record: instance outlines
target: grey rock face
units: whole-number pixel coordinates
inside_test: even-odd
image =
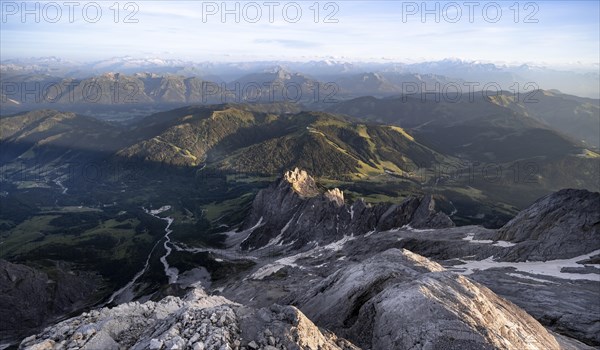
[[[334,247],[320,246],[306,253],[279,256],[256,271],[271,271],[258,278],[252,274],[242,281],[231,283],[226,286],[224,292],[229,298],[260,307],[274,303],[294,304],[309,316],[313,316],[300,301],[304,302],[314,296],[315,286],[323,286],[324,281],[348,267],[368,260],[392,248],[416,250],[422,255],[431,257],[451,271],[464,273],[463,262],[468,261],[480,261],[515,247],[500,245],[492,241],[476,241],[464,240],[472,235],[490,235],[496,231],[475,226],[465,226],[446,229],[416,230],[408,228],[376,233],[366,236],[360,236]],[[528,268],[520,270],[502,266],[503,262],[497,262],[498,266],[494,264],[482,265],[480,269],[465,273],[467,277],[484,285],[503,298],[507,299],[531,315],[544,326],[567,337],[560,340],[562,349],[591,349],[584,344],[599,346],[600,306],[598,302],[599,281],[574,279],[532,271]],[[401,265],[398,258],[388,263],[395,268],[381,267],[384,287],[391,283],[386,273],[397,275]],[[332,309],[331,321],[338,317],[343,320],[346,316],[342,311]],[[322,325],[314,318],[315,323],[335,331],[340,337],[345,335],[327,325]],[[340,295],[342,303],[349,303],[347,295]],[[337,297],[327,301],[332,304],[338,303]],[[565,340],[571,345],[562,347]]]
[[[438,264],[407,250],[391,249],[359,263],[343,268],[318,284],[307,294],[296,299],[297,305],[316,323],[346,337],[365,349],[560,349],[559,343],[533,318],[513,304],[499,297],[485,287],[466,278],[447,271]]]
[[[600,346],[600,280],[597,273],[600,269],[597,258],[576,260],[564,264],[570,267],[558,267],[552,272],[539,270],[549,269],[545,265],[564,265],[559,261],[520,263],[498,261],[495,257],[504,255],[518,248],[521,243],[510,245],[502,241],[484,240],[497,236],[497,231],[474,226],[463,226],[454,228],[433,230],[425,232],[406,230],[383,232],[349,242],[344,246],[343,253],[347,258],[362,261],[365,257],[392,247],[407,249],[435,260],[449,269],[458,272],[465,271],[460,267],[465,263],[472,263],[476,265],[482,260],[490,262],[468,273],[469,277],[489,288],[500,296],[509,300],[524,310],[545,326],[554,331],[593,346]],[[473,236],[483,240],[464,240]],[[519,271],[510,264],[522,265]],[[579,280],[578,276],[587,277]]]
[[[496,239],[513,242],[520,243],[504,255],[498,257],[504,261],[541,261],[570,258],[582,255],[600,249],[600,193],[583,190],[565,189],[542,198],[523,211],[499,230]]]
[[[364,349],[564,349],[537,321],[509,302],[497,296],[486,288],[468,279],[445,270],[442,266],[423,257],[405,250],[392,249],[376,255],[362,262],[351,263],[315,285],[309,292],[297,297],[296,303],[299,308],[274,304],[268,307],[254,308],[240,305],[220,296],[209,296],[197,285],[183,298],[169,296],[158,302],[132,302],[112,308],[102,308],[59,323],[23,341],[19,348],[28,350],[77,348],[84,349],[283,349],[358,350],[357,344]],[[326,331],[316,326],[305,314],[313,316],[317,323],[335,332]],[[347,334],[350,340],[341,339],[338,334]]]
[[[420,229],[427,228],[444,228],[453,227],[454,224],[450,218],[444,213],[435,210],[435,201],[431,195],[426,195],[421,201],[418,208],[414,213],[411,222],[411,227]]]
[[[551,329],[562,334],[597,347],[600,343],[600,304],[598,297],[600,290],[600,283],[591,281],[582,280],[576,281],[553,279],[545,281],[538,276],[537,281],[528,278],[524,275],[515,274],[512,269],[492,269],[474,272],[469,277],[485,285],[499,295],[511,301]]]
[[[254,228],[251,234],[241,245],[242,249],[248,250],[260,248],[270,244],[288,245],[297,250],[312,241],[322,244],[334,242],[345,236],[362,235],[371,231],[382,231],[409,225],[421,228],[438,228],[455,226],[450,218],[443,213],[435,211],[435,203],[431,195],[421,199],[410,197],[400,204],[385,204],[371,205],[359,200],[350,205],[346,204],[342,193],[338,188],[321,194],[318,190],[313,178],[304,171],[296,169],[285,174],[284,178],[267,188],[259,192],[254,200],[251,213],[244,223],[242,229]]]
[[[111,309],[107,308],[92,311],[71,319],[66,320],[44,330],[41,334],[29,337],[21,343],[20,349],[36,350],[49,349],[68,349],[75,348],[93,350],[130,349],[134,350],[151,349],[204,349],[208,350],[227,349],[294,349],[359,350],[345,339],[340,339],[330,332],[322,331],[309,320],[295,307],[275,305],[258,310],[245,307],[219,296],[208,296],[201,288],[193,288],[184,299],[169,296],[159,302],[133,303],[123,304]]]
[[[26,336],[38,327],[62,315],[78,310],[89,304],[93,303],[91,297],[100,283],[99,278],[91,274],[79,273],[71,273],[65,266],[56,265],[52,278],[43,271],[23,265],[11,263],[0,259],[0,313],[2,317],[0,324],[0,338],[6,339],[15,336]]]

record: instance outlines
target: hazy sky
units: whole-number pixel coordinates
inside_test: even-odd
[[[375,60],[416,61],[452,58],[507,63],[582,64],[587,66],[598,65],[600,48],[599,25],[600,10],[598,1],[485,1],[427,2],[425,9],[422,1],[336,1],[332,2],[296,1],[217,2],[199,1],[68,1],[30,2],[23,8],[21,1],[1,1],[1,59],[28,57],[53,56],[75,60],[94,60],[120,56],[177,58],[195,60],[229,60],[284,59],[305,60],[328,57],[345,60]],[[223,18],[225,7],[232,12]]]

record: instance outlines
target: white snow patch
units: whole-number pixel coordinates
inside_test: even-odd
[[[269,276],[277,272],[286,266],[287,265],[279,264],[270,264],[262,267],[251,275],[249,278],[252,279],[257,280],[261,280],[268,276]]]
[[[269,247],[272,246],[277,245],[282,241],[283,237],[283,233],[280,233],[279,235],[269,241],[263,248]]]
[[[474,233],[470,233],[465,237],[462,239],[471,243],[484,244],[490,244],[494,242],[495,241],[489,240],[475,240],[474,237],[475,234]]]
[[[171,206],[169,205],[165,205],[158,209],[151,210],[150,209],[149,214],[153,215],[157,215],[161,213],[171,209]]]
[[[403,226],[402,225],[401,229],[410,231],[415,232],[430,232],[435,230],[433,229],[416,229],[412,227],[408,224]]]
[[[516,244],[511,242],[505,241],[497,241],[497,242],[493,244],[493,246],[506,247],[511,247],[516,245]]]
[[[248,277],[249,279],[260,280],[275,273],[286,266],[300,268],[300,269],[304,268],[296,263],[297,260],[308,257],[322,256],[324,250],[328,250],[336,252],[343,248],[344,244],[357,238],[353,236],[345,236],[340,240],[331,243],[322,247],[317,246],[309,250],[287,257],[276,260],[274,263],[263,266]],[[306,244],[309,245],[317,242],[311,241]],[[341,260],[343,260],[343,256]]]
[[[282,246],[283,244],[282,239],[283,241],[283,236],[286,231],[289,227],[292,221],[293,221],[293,217],[291,218],[281,230],[279,235],[269,241],[267,245],[264,246],[267,247],[277,245]]]
[[[251,234],[256,228],[260,227],[263,221],[263,217],[261,216],[259,220],[254,226],[247,230],[248,234],[246,237],[240,244],[242,244],[249,238]]]
[[[594,266],[591,264],[578,264],[577,261],[588,259],[593,256],[600,254],[600,249],[596,251],[580,256],[569,259],[560,259],[547,261],[507,262],[502,262],[494,261],[492,257],[479,261],[473,261],[459,260],[465,264],[460,265],[456,265],[449,269],[468,276],[477,270],[486,270],[492,268],[512,267],[519,271],[531,274],[554,277],[561,279],[574,280],[586,280],[600,282],[600,275],[596,274],[562,273],[561,269],[565,267],[573,267],[578,268],[586,266]]]
[[[507,275],[519,278],[532,280],[535,281],[543,283],[559,284],[558,283],[548,280],[532,277],[524,274],[514,273],[508,273]]]
[[[352,240],[357,239],[353,235],[351,236],[345,236],[341,239],[335,242],[329,244],[322,247],[324,249],[336,251],[336,252],[341,250],[343,248],[344,244]]]
[[[373,230],[368,232],[364,235],[364,237],[368,237],[375,233],[377,231]]]

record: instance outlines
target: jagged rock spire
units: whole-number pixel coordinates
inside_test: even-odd
[[[328,244],[344,238],[365,234],[372,231],[383,231],[410,225],[415,228],[451,227],[455,224],[442,212],[436,212],[431,198],[427,198],[423,201],[415,197],[406,198],[401,204],[380,203],[376,205],[369,205],[360,200],[352,204],[346,203],[343,192],[337,188],[320,192],[315,180],[305,171],[297,168],[285,173],[282,179],[259,192],[253,201],[252,210],[242,226],[243,230],[253,230],[241,244],[243,250],[259,249],[275,242],[289,249],[298,249],[309,243]]]
[[[293,171],[287,171],[284,175],[284,179],[289,183],[290,183],[295,192],[301,196],[307,198],[314,197],[319,195],[319,191],[317,187],[316,183],[313,177],[308,174],[305,170],[302,170],[296,167]]]
[[[328,199],[333,202],[339,207],[343,206],[345,204],[343,192],[337,188],[335,188],[326,192],[325,192],[324,196]]]

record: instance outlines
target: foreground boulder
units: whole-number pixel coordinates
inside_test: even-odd
[[[361,262],[343,268],[316,285],[307,293],[296,300],[295,304],[317,324],[347,338],[365,349],[561,349],[554,337],[532,317],[515,305],[495,294],[487,288],[467,278],[445,270],[442,266],[423,257],[406,250],[391,249]]]
[[[139,350],[148,349],[191,349],[195,350],[208,349],[312,349],[335,350],[358,350],[351,343],[317,327],[295,307],[274,305],[269,308],[255,309],[244,307],[219,296],[208,296],[201,288],[195,288],[183,298],[169,296],[158,302],[149,301],[145,303],[134,302],[123,304],[112,309],[106,308],[92,311],[62,322],[48,328],[41,334],[27,338],[20,344],[20,349],[36,350],[49,349],[112,350],[125,349]]]

